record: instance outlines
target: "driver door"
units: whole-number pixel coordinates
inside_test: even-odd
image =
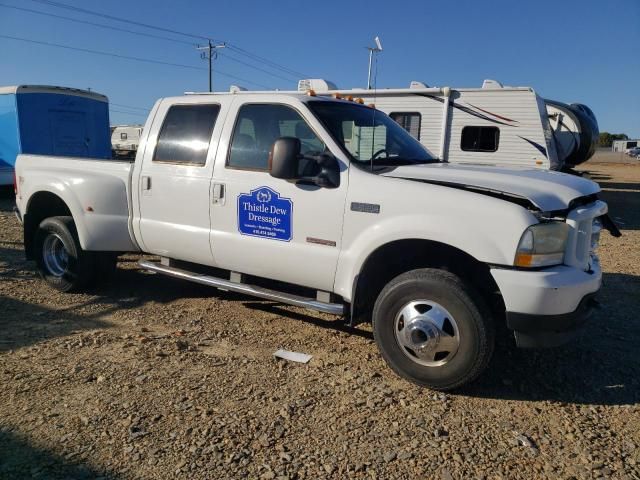
[[[332,291],[341,241],[347,186],[347,162],[341,162],[340,186],[331,189],[271,177],[268,170],[269,151],[277,138],[286,136],[301,139],[302,153],[321,152],[327,147],[318,133],[324,131],[317,120],[308,113],[301,111],[299,104],[251,102],[249,96],[242,97],[232,106],[222,138],[230,139],[229,144],[220,147],[214,171],[211,243],[215,264],[222,268],[328,291]],[[302,159],[299,168],[300,175],[313,176],[316,163]]]

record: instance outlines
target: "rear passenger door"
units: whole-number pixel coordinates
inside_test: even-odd
[[[145,251],[167,257],[204,264],[212,264],[212,258],[209,239],[210,227],[210,189],[215,155],[225,112],[224,103],[213,100],[202,104],[202,100],[185,98],[180,104],[161,104],[155,116],[164,120],[153,124],[144,148],[142,163],[135,166],[141,170],[135,174],[139,208],[139,235]]]

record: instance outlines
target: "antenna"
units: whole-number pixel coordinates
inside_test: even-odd
[[[377,49],[381,52],[383,50],[381,42],[379,37],[377,35],[374,40],[375,40],[376,45]]]
[[[373,55],[382,52],[382,46],[380,38],[377,35],[374,40],[376,47],[366,47],[369,51],[368,77],[367,84],[367,89],[371,89],[371,75]]]

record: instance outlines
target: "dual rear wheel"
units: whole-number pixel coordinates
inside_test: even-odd
[[[76,229],[72,217],[66,216],[49,217],[41,222],[36,233],[34,241],[34,255],[40,276],[50,285],[58,290],[65,292],[78,292],[90,286],[99,278],[105,278],[112,274],[116,267],[117,255],[111,252],[91,252],[85,251],[81,248]]]

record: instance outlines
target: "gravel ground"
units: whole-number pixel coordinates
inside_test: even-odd
[[[472,386],[455,394],[443,394],[415,387],[395,377],[379,357],[369,328],[347,329],[333,317],[235,295],[138,271],[135,256],[122,257],[116,279],[89,294],[73,295],[55,293],[36,277],[32,263],[23,260],[21,227],[11,213],[13,201],[8,192],[0,200],[0,456],[0,478],[211,478],[315,479],[322,478],[549,479],[594,478],[640,479],[640,326],[636,320],[640,302],[640,165],[586,165],[585,169],[602,185],[612,213],[624,230],[621,240],[604,233],[600,251],[606,280],[600,298],[604,308],[596,313],[579,341],[559,349],[536,352],[516,350],[509,340],[500,345],[488,372]],[[314,355],[307,366],[273,360],[272,353],[281,347]]]

